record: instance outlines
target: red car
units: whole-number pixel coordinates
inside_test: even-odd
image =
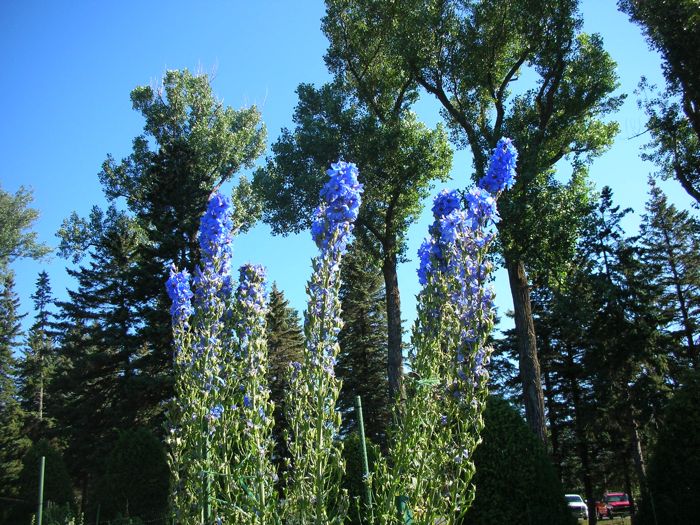
[[[606,517],[611,519],[616,516],[625,515],[629,515],[631,512],[631,506],[628,495],[626,493],[618,492],[609,492],[604,495],[603,501],[596,502],[596,511],[599,519]]]

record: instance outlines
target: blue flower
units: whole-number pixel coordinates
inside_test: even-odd
[[[186,324],[187,320],[193,313],[191,301],[193,294],[190,288],[190,278],[189,273],[185,270],[179,273],[173,264],[170,273],[170,277],[166,283],[167,292],[172,302],[170,312],[173,320],[173,324],[178,324],[182,322]]]
[[[223,413],[223,406],[219,404],[210,409],[209,413],[209,417],[210,419],[219,420]]]
[[[267,293],[265,288],[266,276],[265,268],[261,265],[245,264],[239,268],[239,284],[236,293],[236,297],[243,308],[248,314],[246,317],[250,318],[250,314],[260,315],[265,313],[267,298]]]
[[[471,227],[475,230],[482,226],[486,225],[488,220],[490,220],[495,223],[499,221],[499,218],[496,204],[496,200],[487,190],[480,188],[472,188],[465,196],[467,207],[467,215],[471,222]]]
[[[202,253],[202,259],[205,266],[212,265],[218,259],[222,273],[227,273],[231,254],[231,239],[234,232],[232,216],[232,204],[228,197],[216,192],[209,200],[207,210],[201,218],[199,232],[199,242]]]
[[[489,164],[487,172],[479,181],[478,186],[493,194],[497,194],[504,190],[512,187],[515,181],[517,156],[517,150],[513,145],[511,139],[505,138],[501,138],[494,149]]]
[[[327,172],[330,178],[321,190],[320,195],[322,202],[315,211],[311,229],[313,240],[322,251],[336,251],[341,253],[345,251],[348,239],[354,222],[358,217],[363,187],[358,181],[358,170],[354,164],[340,161],[333,164]]]
[[[444,189],[434,198],[432,212],[436,219],[449,215],[453,211],[459,209],[461,206],[461,201],[459,192],[455,190],[448,191]]]

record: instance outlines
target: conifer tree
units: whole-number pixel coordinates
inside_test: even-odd
[[[143,344],[135,331],[134,314],[137,305],[129,278],[133,265],[137,264],[138,235],[129,219],[123,217],[100,238],[100,245],[95,247],[91,261],[68,273],[77,281],[77,289],[68,291],[69,301],[59,301],[56,328],[60,333],[59,341],[61,358],[57,365],[53,381],[49,385],[47,411],[58,423],[56,433],[68,445],[65,454],[66,463],[83,491],[92,490],[92,483],[100,476],[103,460],[111,449],[118,435],[118,429],[131,428],[137,421],[151,418],[153,408],[144,407],[140,394],[150,378],[140,369],[138,358]],[[83,501],[90,496],[85,492]]]
[[[124,375],[131,378],[129,397],[133,418],[138,414],[150,419],[162,413],[162,401],[171,395],[172,338],[170,331],[169,301],[165,289],[170,263],[180,268],[194,267],[199,258],[196,234],[201,213],[213,191],[232,179],[240,169],[251,166],[263,150],[265,133],[257,108],[231,109],[215,98],[207,75],[194,75],[187,71],[166,71],[161,87],[138,86],[131,93],[132,106],[145,120],[143,132],[133,140],[133,149],[129,156],[119,161],[108,155],[99,174],[105,195],[112,205],[105,211],[95,206],[87,219],[74,214],[65,220],[59,232],[61,254],[78,262],[83,256],[105,257],[97,252],[110,236],[119,235],[120,224],[128,219],[139,248],[130,245],[130,252],[112,254],[116,258],[128,258],[128,270],[119,282],[113,281],[113,292],[125,309],[120,328],[128,335],[118,356],[125,368]],[[245,205],[237,216],[237,226],[244,228],[250,224],[243,215],[254,208],[241,197],[235,201]],[[105,327],[102,331],[106,336],[117,336],[113,329]],[[111,323],[100,318],[103,312],[93,319],[102,325]],[[96,280],[90,287],[101,288],[102,284]],[[152,429],[157,431],[160,425],[155,420]],[[245,194],[247,185],[243,183],[241,191]],[[117,203],[124,207],[117,213]]]
[[[646,205],[647,212],[643,217],[640,237],[644,247],[644,261],[656,270],[654,280],[661,289],[660,305],[664,312],[666,326],[682,348],[675,360],[678,368],[683,369],[690,363],[695,369],[700,366],[699,346],[700,341],[700,224],[685,210],[681,211],[671,204],[661,189],[650,179],[650,197]]]
[[[291,363],[300,361],[304,345],[304,339],[298,314],[296,310],[290,307],[288,301],[281,290],[273,283],[269,299],[269,308],[267,316],[267,335],[268,363],[267,378],[270,391],[270,397],[275,405],[274,415],[275,423],[272,430],[275,446],[276,464],[282,465],[281,459],[287,457],[285,432],[289,428],[285,416],[287,412],[285,404],[285,393],[289,384],[290,367]]]
[[[41,425],[44,418],[44,398],[46,386],[52,375],[55,358],[53,340],[53,333],[51,329],[51,313],[49,309],[53,301],[49,277],[46,271],[41,271],[37,279],[35,292],[31,295],[34,305],[34,322],[29,331],[23,357],[18,366],[18,377],[20,385],[19,393],[24,409],[30,419]]]
[[[340,352],[335,372],[343,382],[337,406],[343,415],[342,432],[346,434],[356,429],[355,397],[361,396],[365,434],[376,443],[382,445],[386,443],[386,431],[389,420],[389,387],[386,372],[388,355],[387,334],[383,328],[386,322],[385,291],[379,269],[374,261],[363,252],[359,243],[354,243],[342,263],[343,282],[340,289],[341,308],[344,325],[339,335]]]
[[[12,498],[18,495],[18,477],[22,468],[22,457],[30,444],[23,431],[24,414],[18,401],[15,382],[15,365],[14,351],[18,345],[21,334],[19,307],[19,299],[14,289],[14,277],[11,270],[3,275],[0,284],[0,430],[0,489],[0,497],[5,498]],[[2,504],[3,510],[0,514],[2,519],[11,505]]]

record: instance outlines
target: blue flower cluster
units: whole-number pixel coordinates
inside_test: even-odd
[[[327,173],[330,178],[320,192],[322,202],[315,212],[315,218],[312,224],[312,237],[317,246],[323,250],[337,250],[344,253],[354,222],[357,218],[361,202],[361,194],[364,188],[358,181],[358,170],[354,163],[339,162],[332,164]]]
[[[490,263],[485,260],[485,251],[495,234],[488,228],[499,221],[496,199],[501,190],[513,186],[517,153],[509,139],[502,139],[494,151],[487,173],[476,187],[462,193],[455,191],[442,191],[435,198],[432,210],[435,219],[429,230],[430,235],[420,247],[418,253],[420,261],[418,275],[421,285],[426,286],[423,293],[439,295],[441,301],[448,301],[451,306],[450,310],[459,322],[460,330],[457,345],[454,349],[455,381],[449,388],[455,399],[466,400],[465,393],[484,382],[488,376],[486,369],[490,350],[483,346],[483,338],[493,314],[494,294],[487,284],[491,269]],[[426,311],[426,322],[440,318],[440,311]],[[437,326],[433,328],[423,327],[431,332],[440,332]],[[427,286],[440,281],[439,287]]]
[[[511,188],[515,181],[515,169],[517,158],[517,151],[509,138],[501,138],[498,142],[492,154],[487,172],[479,181],[478,186],[496,195],[505,189]]]
[[[207,209],[200,222],[199,235],[199,243],[202,253],[202,260],[205,266],[213,266],[217,260],[222,274],[228,273],[228,267],[231,257],[231,241],[234,231],[232,216],[232,203],[228,197],[216,192],[209,200]]]
[[[172,302],[170,311],[172,318],[173,325],[183,324],[186,327],[189,318],[193,313],[193,309],[191,301],[193,294],[190,288],[190,276],[186,269],[179,273],[173,264],[170,272],[170,276],[166,284],[167,292]]]
[[[246,264],[239,268],[239,284],[236,293],[236,297],[247,313],[250,312],[256,315],[264,314],[266,310],[267,298],[267,292],[265,287],[266,279],[266,272],[264,267],[260,265]]]

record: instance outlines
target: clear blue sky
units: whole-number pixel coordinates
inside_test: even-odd
[[[104,204],[97,174],[108,152],[118,159],[129,154],[132,139],[141,132],[142,120],[131,108],[128,94],[136,85],[157,84],[165,70],[185,68],[210,73],[215,93],[233,108],[258,104],[272,144],[283,126],[289,127],[296,100],[294,89],[301,82],[323,83],[328,77],[322,58],[328,43],[319,28],[324,9],[322,0],[283,1],[272,0],[108,2],[96,1],[29,1],[0,3],[0,99],[5,105],[0,134],[0,180],[3,190],[14,192],[21,184],[34,189],[34,206],[42,214],[35,228],[44,242],[56,246],[55,231],[73,210],[84,216],[93,204]],[[624,108],[615,116],[622,128],[612,149],[592,165],[591,176],[598,188],[610,184],[620,205],[633,207],[637,213],[625,223],[631,233],[635,230],[646,199],[646,177],[655,168],[639,159],[638,152],[646,138],[628,139],[644,130],[645,119],[632,92],[643,73],[653,82],[662,84],[659,57],[648,49],[638,28],[616,11],[613,0],[581,0],[586,32],[601,32],[607,48],[617,62],[622,92],[630,94]],[[314,250],[309,234],[273,238],[264,224],[234,242],[236,264],[250,261],[263,264],[299,311],[305,306],[304,288]],[[31,309],[30,297],[39,270],[48,270],[56,297],[66,298],[65,289],[72,286],[64,271],[67,263],[56,256],[46,262],[18,261],[14,266],[23,312]],[[414,260],[401,266],[399,276],[405,318],[412,322],[418,286]],[[472,166],[466,152],[456,153],[451,187],[466,186]],[[496,284],[500,314],[512,307],[505,273],[497,273]],[[411,257],[426,234],[429,218],[427,214],[409,231]],[[438,108],[428,97],[418,105],[419,114],[430,126],[439,121]],[[676,205],[686,208],[691,201],[676,182],[661,184]]]

